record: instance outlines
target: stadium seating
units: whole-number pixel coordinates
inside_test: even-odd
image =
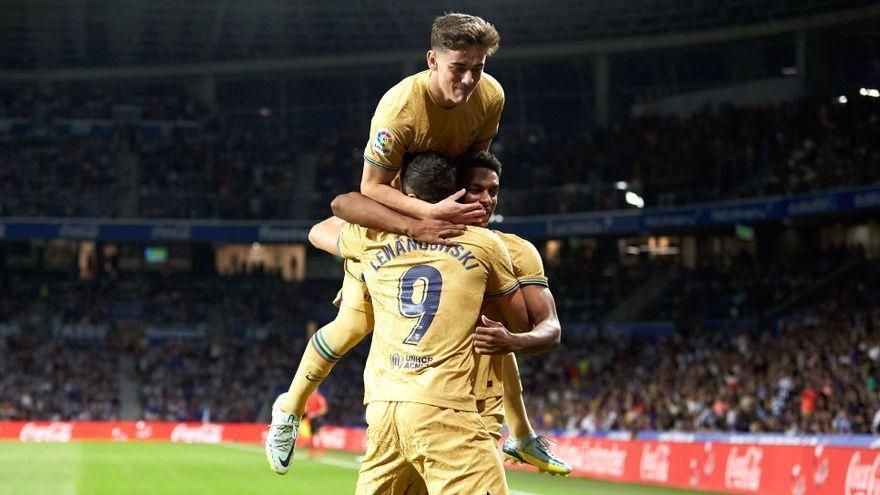
[[[306,328],[332,318],[331,300],[337,281],[285,283],[272,274],[223,277],[138,276],[119,280],[81,281],[61,276],[43,278],[4,274],[4,286],[17,285],[18,291],[4,291],[0,303],[0,325],[19,325],[24,332],[0,339],[0,397],[9,398],[0,405],[0,418],[112,419],[119,415],[117,374],[121,360],[132,359],[144,418],[161,420],[253,421],[266,412],[267,401],[286,388],[305,341]],[[741,305],[742,317],[756,317],[740,330],[708,330],[683,323],[673,335],[629,337],[605,331],[593,336],[572,325],[552,359],[522,358],[521,364],[526,400],[533,421],[539,429],[585,432],[622,429],[835,432],[866,432],[878,429],[874,421],[880,342],[876,339],[880,310],[872,296],[880,283],[880,269],[876,262],[862,261],[858,252],[836,251],[820,255],[810,265],[821,271],[849,262],[855,264],[838,279],[771,320],[760,319],[779,299],[762,296]],[[802,285],[783,276],[790,269],[786,263],[764,263],[746,270],[740,261],[723,268],[688,273],[687,298],[711,286],[708,297],[722,302],[735,300],[739,290],[766,285],[768,277],[781,281],[757,294],[790,294]],[[565,329],[567,322],[600,321],[614,304],[614,295],[595,288],[614,285],[615,277],[580,280],[577,273],[564,276],[549,271]],[[361,369],[369,346],[364,343],[338,363],[324,391],[333,405],[327,420],[339,424],[363,424]],[[662,265],[650,264],[639,269],[620,270],[621,287],[636,287],[645,274],[670,269]],[[692,323],[693,306],[666,303],[669,319]],[[173,334],[177,329],[210,329],[202,334]],[[586,305],[570,303],[574,298],[594,301]],[[92,328],[107,329],[98,335],[85,331]],[[718,279],[735,281],[729,284],[712,285]],[[726,314],[727,305],[715,308]]]
[[[51,99],[42,115],[31,108],[32,92],[8,93],[0,109],[0,119],[25,116],[25,131],[0,134],[5,149],[0,170],[0,215],[23,216],[266,219],[313,219],[327,214],[329,201],[337,194],[357,188],[365,134],[344,128],[328,132],[309,131],[275,116],[248,120],[236,114],[223,117],[222,107],[209,118],[185,91],[173,86],[152,96],[135,93],[122,97],[109,92]],[[623,191],[640,193],[649,208],[758,196],[799,193],[849,185],[862,185],[880,180],[880,169],[867,165],[880,159],[880,145],[874,137],[880,130],[880,102],[863,98],[844,105],[806,99],[774,106],[708,108],[688,118],[645,116],[611,128],[560,133],[538,122],[530,130],[502,129],[493,146],[505,165],[504,185],[499,212],[505,215],[551,214],[628,208]],[[141,105],[146,116],[173,125],[180,121],[192,121],[191,127],[160,131],[112,119],[83,135],[58,119],[104,119],[116,103]]]

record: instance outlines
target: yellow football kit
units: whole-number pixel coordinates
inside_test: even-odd
[[[370,295],[363,281],[362,269],[360,263],[354,260],[344,260],[344,271],[343,284],[336,297],[332,303],[338,308],[344,304],[345,306],[360,312],[372,312],[372,307],[370,303]]]
[[[501,437],[502,426],[504,419],[504,410],[502,398],[504,393],[504,371],[505,359],[512,360],[507,366],[516,367],[515,359],[512,355],[504,356],[492,356],[476,355],[477,363],[477,371],[475,381],[475,395],[478,401],[478,409],[490,434],[497,438]],[[504,242],[512,261],[514,272],[520,286],[531,285],[539,285],[548,286],[548,280],[545,274],[541,256],[532,243],[515,235],[505,233],[495,230],[494,233]]]
[[[504,103],[504,95],[501,84],[485,72],[468,101],[449,109],[442,108],[434,102],[428,90],[428,81],[432,71],[426,70],[404,79],[385,93],[380,101],[371,121],[370,138],[363,153],[365,161],[377,167],[387,170],[398,170],[401,166],[405,156],[428,151],[436,152],[448,159],[454,159],[469,149],[472,144],[491,139],[497,132]]]
[[[454,247],[418,243],[406,237],[348,224],[339,237],[339,252],[347,258],[360,260],[374,310],[375,330],[364,376],[365,392],[370,399],[367,410],[369,447],[362,466],[357,493],[390,493],[405,471],[414,469],[425,482],[429,492],[446,494],[507,493],[507,487],[496,444],[477,413],[474,391],[475,354],[473,350],[473,336],[484,297],[512,292],[518,287],[506,248],[497,235],[485,229],[470,226]]]

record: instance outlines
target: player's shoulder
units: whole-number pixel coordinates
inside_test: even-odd
[[[482,249],[492,250],[500,248],[506,250],[504,241],[493,231],[487,228],[475,226],[467,226],[465,234],[455,239],[464,243],[471,244]]]
[[[533,243],[526,239],[514,234],[502,232],[497,230],[492,231],[503,241],[511,256],[514,260],[527,261],[529,260],[541,262],[541,257],[539,251]]]
[[[488,73],[483,73],[481,77],[480,90],[483,96],[487,101],[504,100],[504,91],[502,86],[499,81]]]
[[[502,240],[508,248],[518,248],[537,251],[533,243],[515,234],[503,232],[493,228],[492,232]]]
[[[414,105],[419,101],[420,95],[424,90],[427,70],[407,77],[403,79],[386,91],[386,92],[380,100],[376,113],[391,116],[397,116],[410,114]]]
[[[370,241],[374,243],[385,243],[390,239],[401,237],[399,235],[378,229],[369,228],[358,225],[352,228],[356,230],[357,235],[366,241]]]

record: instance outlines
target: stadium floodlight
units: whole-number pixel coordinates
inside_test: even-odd
[[[844,95],[842,95],[837,98],[838,103],[842,104],[846,104],[848,102],[848,98]]]
[[[616,189],[621,190],[625,190],[629,187],[628,186],[627,182],[623,181],[617,181],[615,185]]]
[[[628,191],[625,196],[626,202],[629,204],[638,208],[644,208],[645,204],[644,199],[640,196],[632,191]]]
[[[875,98],[880,98],[880,90],[876,89],[869,89],[867,93],[867,96]]]

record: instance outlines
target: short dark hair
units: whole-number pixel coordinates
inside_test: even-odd
[[[457,184],[464,185],[465,179],[465,175],[469,169],[480,167],[489,169],[495,172],[500,179],[502,171],[502,164],[495,155],[490,152],[484,150],[467,152],[459,156],[454,162],[457,172]]]
[[[431,203],[436,203],[455,193],[457,176],[455,166],[438,154],[433,152],[422,152],[414,155],[404,162],[401,173],[401,189],[404,194],[412,194],[424,201]]]
[[[431,46],[433,50],[460,50],[471,47],[479,47],[485,50],[488,56],[494,54],[500,43],[500,37],[495,27],[480,17],[461,13],[448,13],[436,18],[432,26],[431,37]]]

